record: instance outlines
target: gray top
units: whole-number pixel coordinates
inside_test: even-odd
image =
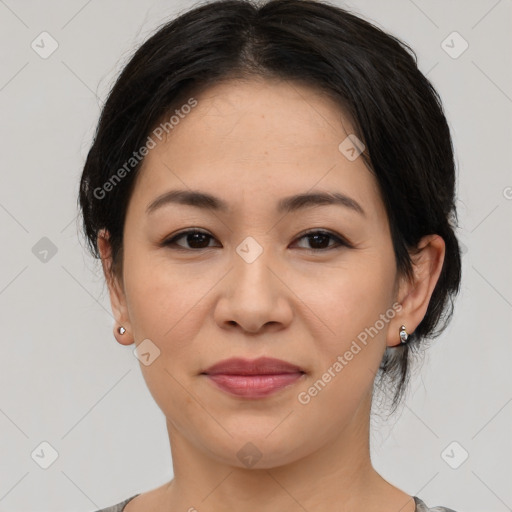
[[[452,509],[440,506],[429,508],[422,500],[415,496],[413,496],[414,501],[415,499],[416,507],[415,512],[457,512]],[[127,503],[140,494],[136,494],[120,503],[110,507],[102,509],[95,512],[122,512]]]

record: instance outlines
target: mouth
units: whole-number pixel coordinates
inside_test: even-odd
[[[300,367],[282,360],[272,358],[263,357],[253,360],[238,358],[233,358],[219,362],[200,373],[206,376],[217,388],[234,396],[246,398],[263,398],[295,383],[307,373]]]

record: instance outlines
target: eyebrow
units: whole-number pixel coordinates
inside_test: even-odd
[[[311,193],[303,193],[283,198],[277,202],[277,213],[290,213],[301,209],[315,206],[330,205],[335,205],[344,207],[352,210],[364,216],[366,215],[362,207],[357,201],[342,193],[336,192],[315,192]],[[207,193],[194,190],[171,190],[159,196],[148,205],[146,209],[147,215],[168,204],[179,204],[192,206],[203,209],[210,209],[224,213],[228,213],[230,209],[228,203],[219,198]]]

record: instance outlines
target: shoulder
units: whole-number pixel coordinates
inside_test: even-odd
[[[457,512],[453,510],[453,509],[441,506],[437,506],[432,508],[430,508],[419,498],[415,496],[414,495],[414,499],[416,504],[416,508],[415,512]]]
[[[416,512],[457,512],[453,510],[453,509],[441,506],[430,508],[418,497],[414,496],[414,498],[416,505]],[[133,499],[140,495],[137,494],[115,505],[96,511],[97,512],[123,512],[124,507]]]
[[[139,494],[137,494],[115,505],[96,511],[97,512],[122,512],[127,504]]]

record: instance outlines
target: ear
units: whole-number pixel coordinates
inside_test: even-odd
[[[109,234],[107,230],[103,229],[98,232],[97,243],[101,258],[104,275],[109,291],[111,306],[116,322],[113,329],[114,336],[119,343],[123,345],[129,345],[134,343],[129,317],[123,285],[113,271],[112,263],[111,245],[109,239]],[[117,331],[120,326],[124,327],[126,331],[122,335]]]
[[[409,334],[413,333],[426,314],[431,297],[442,270],[445,254],[445,241],[438,235],[434,234],[423,237],[418,244],[416,250],[411,255],[413,266],[413,279],[402,278],[398,288],[397,299],[402,308],[389,325],[387,345],[391,347],[400,345],[399,330],[403,324]]]

